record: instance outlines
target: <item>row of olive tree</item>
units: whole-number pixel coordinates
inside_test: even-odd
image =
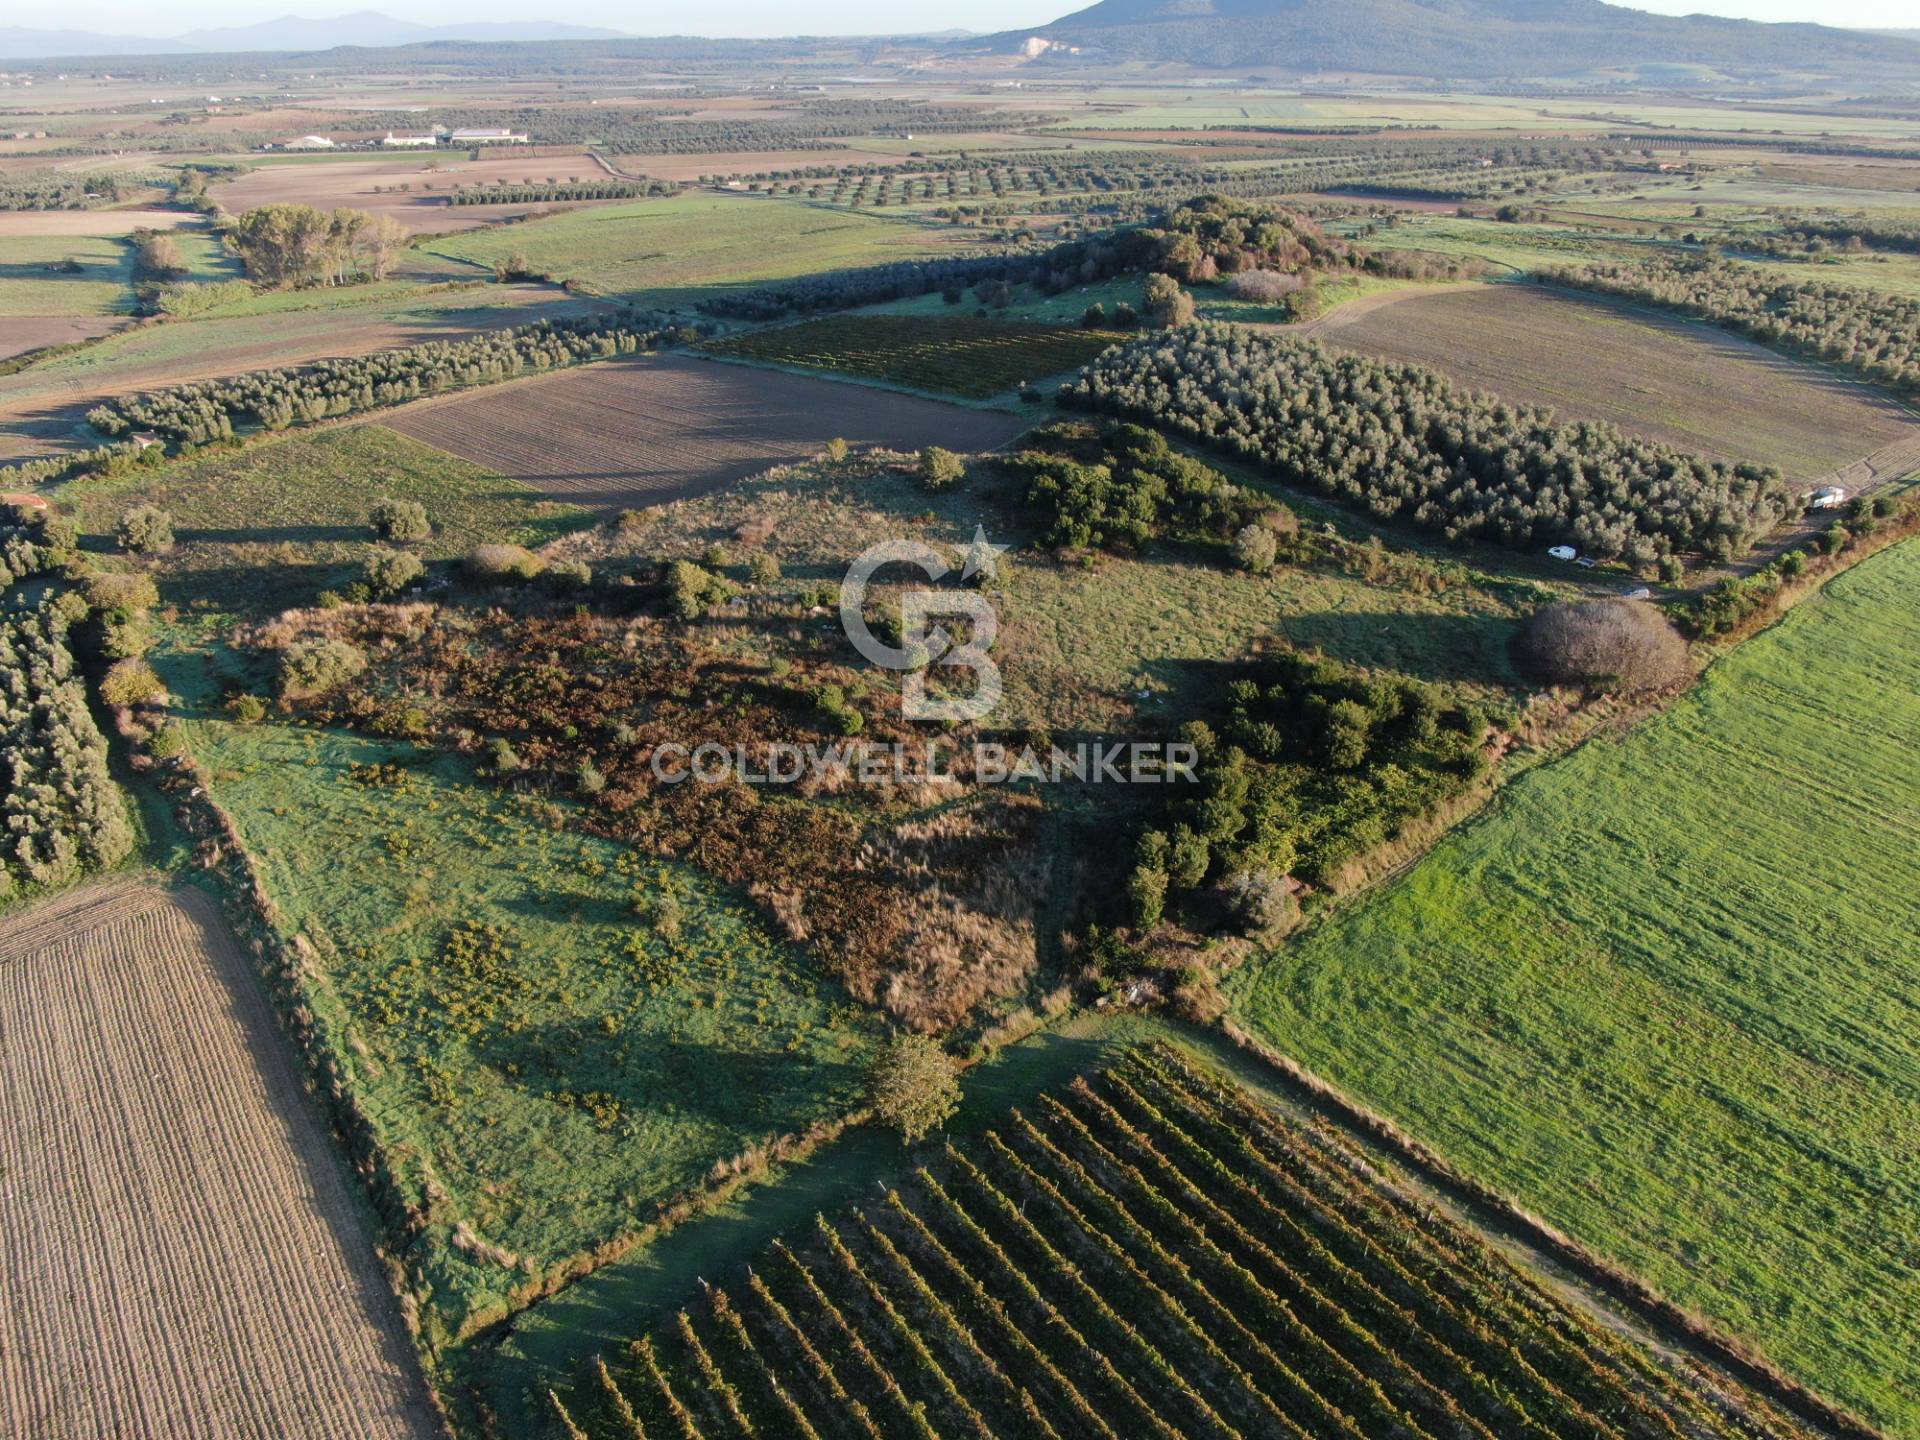
[[[68,642],[69,628],[89,614],[88,600],[76,591],[49,588],[31,602],[0,607],[0,828],[0,899],[23,887],[53,888],[67,883],[85,871],[112,865],[131,851],[134,837],[122,798],[108,771],[106,744],[89,710],[85,685]],[[0,584],[6,587],[61,565],[71,554],[72,528],[59,521],[51,531],[12,515],[0,527]]]
[[[1377,518],[1520,548],[1562,543],[1645,568],[1690,551],[1721,560],[1743,552],[1787,515],[1792,501],[1778,472],[1759,466],[1708,461],[1597,423],[1555,424],[1549,410],[1505,404],[1455,387],[1446,377],[1421,367],[1332,353],[1313,343],[1220,324],[1199,324],[1147,336],[1107,351],[1061,392],[1062,402],[1153,422],[1266,464],[1292,484],[1361,506]]]
[[[590,316],[494,330],[461,341],[428,343],[363,356],[328,360],[302,369],[261,371],[117,399],[90,411],[87,420],[97,431],[113,439],[135,431],[150,431],[170,441],[198,444],[232,437],[236,422],[272,430],[404,402],[427,395],[643,350],[678,337],[678,331],[616,316]]]

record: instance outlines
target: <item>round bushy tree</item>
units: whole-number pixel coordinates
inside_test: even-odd
[[[1688,673],[1688,655],[1685,641],[1664,614],[1646,603],[1620,599],[1554,604],[1534,614],[1515,639],[1515,658],[1525,672],[1550,684],[1579,685],[1607,691],[1641,691],[1669,684]]]
[[[383,498],[375,502],[370,515],[371,528],[377,537],[390,542],[401,543],[424,541],[431,537],[432,530],[425,508],[420,502],[390,498]]]
[[[115,527],[116,543],[122,551],[133,554],[150,555],[166,553],[172,549],[175,541],[172,518],[165,510],[151,505],[138,505],[123,513]]]
[[[869,1093],[876,1120],[899,1129],[904,1140],[915,1142],[950,1118],[959,1107],[960,1089],[952,1062],[936,1040],[925,1035],[906,1034],[893,1037],[882,1050],[871,1071]]]

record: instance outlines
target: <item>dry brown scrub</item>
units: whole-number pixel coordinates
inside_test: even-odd
[[[0,1251],[0,1429],[8,1436],[131,1440],[421,1437],[435,1433],[428,1402],[340,1169],[301,1095],[244,958],[205,897],[122,880],[92,887],[0,924],[0,1172],[7,1204]]]
[[[1029,426],[1026,416],[968,408],[831,381],[668,354],[617,361],[407,407],[383,416],[382,424],[573,503],[611,511],[703,494],[776,465],[806,459],[837,435],[856,445],[909,450],[932,444],[967,453],[997,448]]]
[[[1512,402],[1551,405],[1563,421],[1596,420],[1709,457],[1777,465],[1791,480],[1808,481],[1880,449],[1920,440],[1920,426],[1908,411],[1865,387],[1775,354],[1751,342],[1685,322],[1536,287],[1501,284],[1419,295],[1378,308],[1344,307],[1317,324],[1317,337],[1334,347],[1438,368],[1462,384]]]

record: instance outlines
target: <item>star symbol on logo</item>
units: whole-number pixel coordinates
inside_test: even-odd
[[[989,580],[997,578],[997,558],[1013,547],[1009,545],[994,545],[989,542],[981,525],[976,524],[975,533],[966,554],[964,570],[961,577],[963,582],[970,580],[977,574]]]

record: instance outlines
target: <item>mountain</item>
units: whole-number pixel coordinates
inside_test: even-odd
[[[1218,68],[1277,67],[1296,73],[1335,71],[1447,78],[1481,78],[1567,74],[1652,63],[1797,70],[1864,67],[1920,74],[1920,43],[1809,24],[1769,24],[1704,16],[1667,17],[1590,0],[1104,0],[1035,30],[990,37],[1001,48],[1018,48],[1034,39],[1098,50],[1104,58],[1173,61]]]
[[[325,50],[343,46],[381,48],[428,42],[485,42],[626,39],[623,32],[603,28],[537,21],[513,22],[469,22],[446,25],[419,24],[369,10],[336,17],[306,17],[289,15],[244,26],[202,29],[164,38],[127,37],[72,30],[43,30],[13,26],[0,27],[0,59]]]

